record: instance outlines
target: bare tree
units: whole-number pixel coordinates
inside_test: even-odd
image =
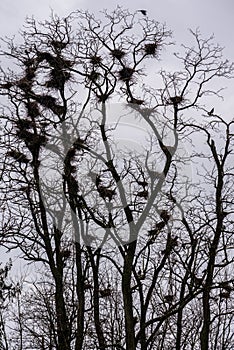
[[[14,283],[10,278],[10,271],[12,267],[12,261],[10,258],[3,268],[2,263],[0,263],[0,319],[0,350],[7,350],[10,348],[9,341],[9,334],[7,329],[8,325],[7,319],[9,310],[14,300],[20,291],[19,283]]]
[[[118,7],[111,13],[104,11],[100,20],[87,12],[77,11],[62,20],[53,14],[49,22],[38,23],[33,19],[28,19],[22,33],[22,44],[16,45],[13,40],[4,39],[5,48],[0,54],[17,63],[17,69],[1,70],[2,120],[3,127],[1,143],[4,154],[1,169],[3,214],[2,229],[5,245],[10,249],[20,249],[23,259],[31,263],[37,263],[44,275],[39,274],[33,284],[19,300],[20,311],[15,312],[16,322],[23,322],[19,332],[23,339],[23,348],[69,350],[92,349],[229,349],[233,347],[231,306],[233,283],[231,273],[233,244],[231,235],[233,231],[233,203],[231,188],[233,181],[232,152],[233,138],[233,121],[228,121],[215,113],[215,108],[205,108],[209,95],[213,94],[215,102],[221,93],[212,86],[213,79],[233,77],[233,65],[222,58],[222,49],[213,42],[213,38],[203,39],[199,32],[191,32],[194,43],[192,47],[183,46],[183,52],[176,55],[182,70],[171,73],[161,69],[149,87],[143,79],[154,67],[150,62],[158,65],[161,50],[170,44],[171,32],[154,20]],[[131,133],[130,139],[143,144],[130,150],[118,144],[121,133]],[[146,138],[140,142],[134,134],[133,125],[145,130]]]

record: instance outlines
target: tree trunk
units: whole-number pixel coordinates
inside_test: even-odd
[[[126,350],[135,350],[136,348],[136,343],[134,325],[133,307],[133,303],[131,289],[131,279],[133,259],[134,257],[136,246],[136,241],[132,241],[134,242],[130,243],[128,248],[126,257],[125,257],[123,273],[122,282],[122,287],[124,307],[125,317],[125,321],[126,343]]]

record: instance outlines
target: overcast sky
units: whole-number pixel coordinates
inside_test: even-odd
[[[33,0],[2,0],[0,4],[0,36],[11,35],[17,33],[24,23],[26,16],[33,16],[37,19],[43,20],[48,19],[52,10],[60,16],[66,16],[71,12],[77,9],[87,9],[95,13],[105,8],[112,9],[119,5],[129,8],[133,12],[138,9],[146,9],[150,17],[167,24],[167,27],[174,32],[174,40],[179,44],[184,41],[189,42],[190,38],[188,31],[189,28],[194,29],[199,27],[202,34],[207,37],[214,33],[216,41],[221,45],[225,47],[224,53],[226,58],[234,62],[234,47],[233,43],[234,23],[234,0],[149,0],[131,0],[128,2],[121,0],[117,1],[113,0]],[[224,93],[230,96],[225,106],[225,112],[234,108],[234,100],[230,91],[234,89],[234,82],[227,82],[228,92]]]
[[[234,0],[165,0],[134,0],[127,2],[123,0],[116,1],[100,0],[97,1],[89,0],[22,0],[18,1],[14,0],[3,0],[0,4],[0,28],[1,36],[8,34],[17,32],[22,25],[26,16],[34,15],[37,19],[44,19],[48,18],[52,8],[60,16],[68,15],[72,11],[79,9],[88,9],[96,13],[103,8],[112,9],[117,5],[121,5],[128,8],[133,11],[137,9],[144,9],[148,10],[149,15],[159,21],[166,22],[168,26],[174,31],[177,38],[181,39],[189,27],[194,28],[199,26],[202,32],[206,34],[214,33],[218,41],[226,46],[226,51],[230,56],[234,51],[233,47],[234,11]]]

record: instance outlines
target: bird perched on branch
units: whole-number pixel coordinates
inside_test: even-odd
[[[138,275],[139,280],[144,280],[145,278],[145,273],[143,273],[141,269],[140,267],[137,273],[137,277]]]
[[[147,15],[147,11],[142,9],[137,11],[140,12],[145,16]]]
[[[209,117],[210,116],[214,114],[214,108],[212,108],[208,113]]]

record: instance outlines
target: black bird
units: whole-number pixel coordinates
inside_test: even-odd
[[[145,17],[147,15],[147,11],[145,10],[138,10],[138,12],[141,12]]]
[[[209,116],[213,115],[214,111],[214,108],[212,108],[208,113]]]

